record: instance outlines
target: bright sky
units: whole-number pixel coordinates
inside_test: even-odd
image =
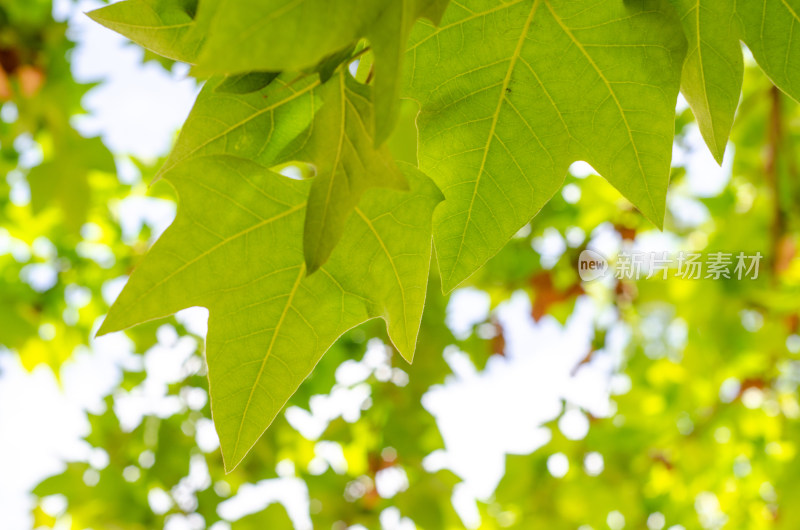
[[[477,372],[466,354],[453,350],[445,353],[454,374],[426,394],[422,404],[437,420],[447,447],[430,455],[424,464],[430,469],[450,468],[465,480],[454,493],[454,502],[466,525],[476,527],[480,520],[474,499],[490,497],[503,474],[506,453],[528,453],[548,442],[551,433],[541,426],[566,411],[557,426],[568,438],[581,439],[590,427],[584,410],[598,417],[611,413],[610,389],[626,387],[625,376],[614,375],[627,337],[626,327],[618,324],[612,308],[599,306],[583,296],[565,327],[549,316],[534,324],[527,295],[518,293],[494,311],[507,333],[507,356],[491,358],[483,372]],[[29,490],[44,477],[61,472],[64,460],[86,460],[102,465],[104,452],[93,450],[80,439],[88,433],[87,411],[102,412],[103,400],[120,380],[122,367],[145,366],[148,377],[139,388],[119,398],[117,410],[124,427],[133,428],[144,414],[170,415],[183,405],[166,396],[166,384],[179,378],[187,360],[192,359],[197,346],[192,338],[178,338],[171,326],[164,326],[159,334],[159,344],[141,356],[133,354],[130,341],[120,332],[92,341],[91,346],[63,366],[61,388],[47,367],[25,372],[14,354],[0,350],[0,512],[5,530],[27,530],[32,526],[28,513],[34,502]],[[159,65],[141,63],[142,51],[116,34],[91,22],[82,13],[99,6],[99,2],[56,0],[55,18],[69,20],[71,36],[80,43],[73,56],[73,72],[80,81],[103,81],[83,102],[89,114],[75,123],[87,135],[101,134],[112,151],[150,158],[166,153],[198,90],[183,66],[168,75]],[[315,440],[335,416],[355,422],[370,391],[364,381],[371,374],[387,373],[386,379],[402,386],[404,371],[390,372],[380,344],[372,342],[362,361],[348,361],[337,373],[338,384],[330,395],[313,398],[310,411],[295,408],[287,411],[288,420],[303,434]],[[242,488],[241,493],[220,506],[221,515],[233,519],[277,500],[285,504],[298,528],[310,528],[306,486],[295,478],[292,467],[283,462],[277,470],[281,478]],[[690,168],[689,189],[672,192],[669,207],[689,212],[688,222],[700,222],[705,213],[692,196],[716,194],[730,177],[730,165],[719,168],[704,148],[676,153]],[[463,289],[455,292],[448,308],[448,324],[457,335],[468,333],[488,316],[488,295],[474,289]],[[138,197],[122,207],[122,223],[127,234],[135,234],[144,221],[159,234],[174,217],[174,206]],[[572,377],[571,372],[589,349],[592,326],[599,321],[609,328],[607,349],[598,353]],[[535,242],[544,262],[555,260],[569,243],[555,231]],[[342,470],[341,448],[329,442],[317,443],[318,466]],[[378,490],[388,496],[408,485],[400,470],[379,477]],[[600,230],[592,236],[594,245],[609,254],[620,244],[609,230]],[[210,423],[199,428],[198,443],[204,450],[217,450],[217,438]],[[206,310],[191,310],[182,313],[183,320],[204,335]],[[404,524],[397,510],[387,510],[382,516],[385,528],[402,528]],[[564,473],[566,460],[555,454],[550,461],[553,474]],[[198,520],[173,519],[170,529],[193,528]],[[122,280],[109,282],[106,296],[112,300],[122,287]],[[199,487],[204,483],[203,469],[194,467],[189,478]],[[164,508],[164,495],[151,495],[153,508]],[[602,470],[602,455],[593,455],[587,462]],[[655,236],[656,245],[669,244]],[[575,166],[591,173],[587,164]],[[699,133],[691,142],[700,145]]]

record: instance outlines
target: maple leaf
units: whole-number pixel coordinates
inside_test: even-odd
[[[206,306],[210,312],[206,352],[212,409],[228,471],[238,464],[334,341],[345,331],[376,316],[385,319],[389,336],[402,356],[411,362],[424,304],[431,253],[431,213],[442,196],[430,180],[409,165],[402,166],[412,190],[368,193],[348,221],[348,231],[327,263],[315,274],[307,277],[302,250],[302,229],[310,183],[288,179],[250,161],[225,155],[194,157],[168,172],[164,178],[174,185],[180,200],[179,216],[140,263],[97,333],[102,334],[161,317],[191,306]]]
[[[666,1],[604,2],[587,8],[584,3],[564,0],[513,0],[504,4],[488,0],[472,0],[451,5],[438,28],[420,23],[411,36],[405,77],[407,94],[420,102],[420,167],[435,180],[447,199],[435,213],[434,235],[444,290],[452,289],[478,269],[527,223],[560,187],[571,162],[584,159],[634,203],[649,220],[661,227],[670,169],[675,109],[686,42],[674,11]]]
[[[776,85],[796,100],[800,100],[800,67],[796,64],[800,53],[800,45],[793,36],[795,26],[800,20],[800,3],[796,0],[769,0],[742,2],[731,2],[727,0],[671,0],[679,13],[689,45],[689,49],[683,71],[681,89],[692,109],[703,137],[716,160],[721,164],[740,97],[744,69],[740,39],[747,44],[757,62]]]

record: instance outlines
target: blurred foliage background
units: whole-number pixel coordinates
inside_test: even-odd
[[[33,489],[28,527],[84,529],[413,528],[800,528],[800,405],[797,398],[800,379],[800,259],[797,254],[800,195],[800,110],[751,64],[746,73],[745,90],[724,169],[710,166],[689,110],[679,104],[673,175],[665,231],[657,232],[603,179],[577,166],[564,189],[497,257],[451,296],[443,296],[433,272],[415,363],[409,366],[390,348],[382,322],[374,321],[345,334],[326,356],[241,466],[226,476],[211,425],[202,352],[203,330],[197,313],[142,325],[102,346],[92,336],[124,279],[154,241],[154,223],[127,223],[123,200],[132,197],[173,200],[167,184],[147,185],[160,162],[110,151],[101,138],[82,135],[74,127],[90,85],[76,82],[69,62],[74,45],[66,22],[55,21],[50,0],[0,0],[0,333],[0,356],[16,359],[27,371],[50,370],[58,381],[78,356],[96,356],[100,347],[125,349],[99,410],[89,410],[84,457],[69,461]],[[613,279],[582,284],[577,274],[578,254],[589,246],[611,257],[628,250],[761,253],[764,257],[757,280]],[[509,391],[507,403],[490,398],[511,371],[520,386],[569,381],[576,395],[553,393],[557,408]],[[527,443],[508,439],[498,485],[490,473],[468,472],[496,449],[480,452],[483,436],[536,431]],[[409,103],[392,147],[401,159],[415,158],[414,106]],[[433,395],[472,395],[462,406],[434,416]],[[158,405],[130,414],[131,402],[154,395]],[[168,71],[174,66],[145,54],[142,59]],[[725,175],[709,191],[707,171]],[[561,345],[572,335],[580,351],[565,351]],[[0,467],[0,481],[11,485],[16,477]],[[562,335],[536,334],[545,328],[561,330]],[[120,166],[136,177],[119,180]],[[493,416],[519,426],[510,430]],[[0,439],[25,435],[6,431]]]

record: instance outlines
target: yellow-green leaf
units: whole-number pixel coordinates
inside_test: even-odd
[[[383,190],[367,194],[348,222],[346,234],[326,264],[314,275],[306,276],[302,250],[302,228],[309,183],[277,175],[252,162],[228,156],[212,156],[189,159],[164,176],[176,189],[181,203],[176,221],[155,244],[133,275],[101,327],[101,334],[171,314],[186,307],[203,306],[210,310],[206,355],[208,364],[212,409],[226,465],[229,471],[239,463],[330,346],[345,331],[369,319],[378,317],[385,318],[390,339],[407,361],[412,359],[425,298],[431,250],[431,213],[441,196],[431,181],[410,166],[403,166],[412,191]]]
[[[670,167],[676,101],[686,44],[673,8],[665,0],[589,2],[569,0],[514,0],[504,3],[488,0],[472,0],[450,5],[439,28],[419,23],[411,38],[405,75],[407,94],[421,102],[419,166],[436,181],[447,199],[435,212],[434,236],[444,289],[449,290],[471,275],[502,247],[546,203],[561,184],[571,162],[584,159],[631,200],[652,223],[662,226]]]

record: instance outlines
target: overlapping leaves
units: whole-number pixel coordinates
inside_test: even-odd
[[[104,331],[121,328],[192,305],[211,307],[208,358],[216,423],[228,465],[236,465],[338,334],[366,319],[382,315],[399,350],[410,359],[423,302],[432,228],[444,290],[453,289],[490,259],[557,192],[572,161],[586,160],[657,226],[663,224],[673,139],[674,111],[679,89],[683,91],[714,156],[721,160],[737,107],[742,75],[741,38],[776,84],[795,98],[800,92],[800,64],[794,32],[799,0],[772,0],[731,4],[722,0],[659,0],[591,2],[568,0],[463,0],[446,7],[445,0],[360,0],[353,2],[318,0],[272,0],[251,5],[227,0],[126,0],[93,13],[95,19],[163,55],[195,64],[195,74],[216,74],[203,89],[161,174],[176,185],[182,202],[178,219],[138,269],[104,326]],[[393,130],[401,92],[421,104],[418,125],[419,166],[439,186],[446,200],[434,210],[438,195],[428,178],[409,167],[399,170],[384,142]],[[292,161],[313,164],[317,176],[312,182],[293,182],[263,169]],[[355,81],[346,70],[358,56],[371,69]]]
[[[431,182],[411,167],[405,167],[411,190],[368,195],[349,220],[347,233],[327,263],[315,274],[307,276],[302,251],[302,234],[309,182],[290,180],[247,160],[223,155],[192,158],[164,176],[175,186],[182,203],[177,219],[149,253],[110,312],[99,333],[105,333],[171,314],[186,307],[203,306],[210,309],[207,355],[214,418],[228,469],[237,465],[328,348],[343,332],[370,318],[383,317],[395,346],[409,361],[412,357],[425,297],[431,248],[430,217],[440,195]]]
[[[197,0],[127,0],[94,11],[89,14],[94,20],[128,37],[154,52],[171,59],[187,62],[194,62],[205,39],[204,33],[196,17],[198,5]],[[209,12],[206,4],[214,3],[211,0],[204,0],[205,12]]]
[[[323,106],[317,113],[306,134],[302,135],[298,144],[290,146],[289,154],[283,157],[303,159],[315,165],[317,174],[311,186],[308,209],[303,233],[305,258],[309,273],[313,273],[326,261],[343,234],[346,221],[366,190],[378,186],[400,189],[407,188],[405,180],[396,165],[388,148],[384,146],[376,148],[372,128],[372,112],[371,90],[355,81],[348,73],[341,72],[320,88]]]
[[[390,134],[398,113],[399,78],[406,40],[416,19],[425,17],[433,21],[439,21],[448,0],[274,0],[252,3],[222,0],[203,0],[198,7],[198,0],[127,0],[95,11],[91,15],[95,20],[127,36],[150,50],[171,58],[197,64],[196,71],[205,74],[244,74],[255,71],[274,72],[315,68],[327,58],[351,47],[362,37],[369,39],[375,55],[375,84],[377,89],[375,118],[376,140],[381,144]],[[297,35],[304,35],[302,44],[298,43]]]

